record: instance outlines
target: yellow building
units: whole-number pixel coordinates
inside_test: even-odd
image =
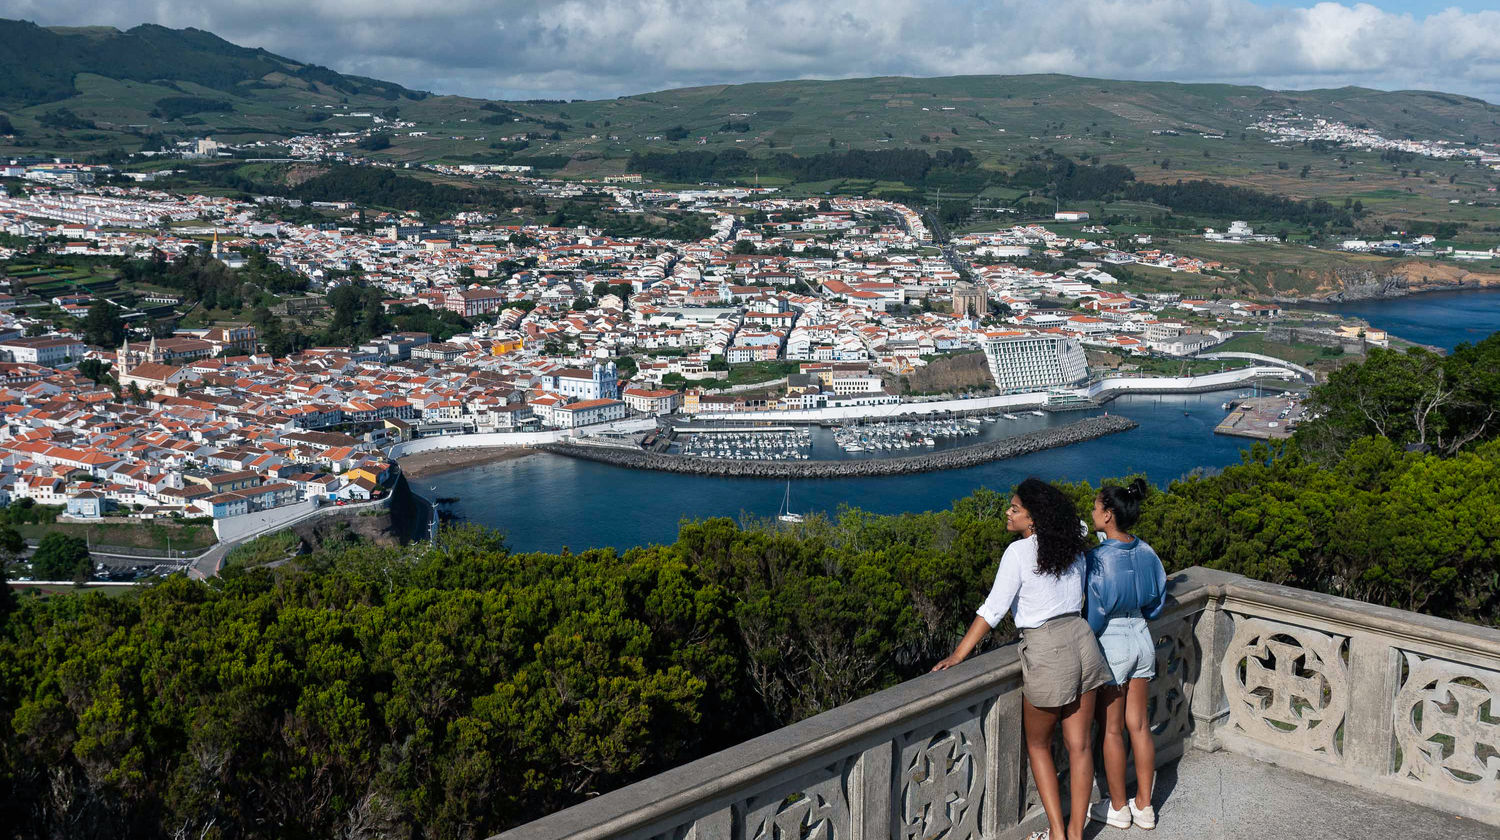
[[[378,485],[381,481],[383,474],[367,467],[361,466],[348,471],[343,476],[345,480],[351,482],[363,478],[367,479],[372,483]]]
[[[491,353],[495,356],[501,356],[520,351],[524,346],[524,338],[507,339],[495,342],[491,347]]]

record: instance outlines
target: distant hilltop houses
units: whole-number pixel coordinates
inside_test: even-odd
[[[1212,241],[1235,243],[1264,242],[1278,242],[1278,236],[1267,234],[1257,234],[1251,226],[1245,221],[1233,221],[1226,231],[1221,232],[1207,227],[1204,232],[1204,239]]]
[[[1270,135],[1269,142],[1283,144],[1321,141],[1351,148],[1400,152],[1440,159],[1469,159],[1486,166],[1500,166],[1500,148],[1494,144],[1468,145],[1447,140],[1393,139],[1384,137],[1371,129],[1347,124],[1315,115],[1304,115],[1293,112],[1284,112],[1265,117],[1247,127]]]

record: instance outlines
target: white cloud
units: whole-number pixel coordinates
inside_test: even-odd
[[[511,98],[605,97],[672,87],[795,78],[1052,72],[1115,78],[1252,83],[1275,87],[1359,85],[1384,88],[1422,87],[1500,100],[1500,12],[1450,9],[1424,17],[1388,12],[1369,4],[1324,2],[1304,7],[1266,7],[1244,0],[671,0],[320,0],[192,0],[124,0],[103,6],[90,0],[0,0],[0,15],[52,25],[108,24],[126,28],[145,22],[203,28],[236,43],[437,92]]]

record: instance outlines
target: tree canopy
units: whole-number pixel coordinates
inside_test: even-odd
[[[82,538],[54,531],[46,534],[42,537],[31,559],[33,577],[43,580],[71,580],[81,571],[86,574],[91,567],[87,542]]]
[[[1451,455],[1474,443],[1495,438],[1500,431],[1500,332],[1476,344],[1461,344],[1447,357],[1416,346],[1403,351],[1372,348],[1363,362],[1343,366],[1330,374],[1326,383],[1314,389],[1308,407],[1319,417],[1299,430],[1298,439],[1304,449],[1325,459],[1336,458],[1354,441],[1364,436],[1382,436],[1401,446]]]

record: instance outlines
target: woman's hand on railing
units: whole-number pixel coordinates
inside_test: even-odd
[[[962,662],[966,657],[965,655],[955,652],[934,665],[930,672],[935,672],[948,669]]]
[[[930,672],[945,670],[964,661],[992,629],[984,618],[976,615],[964,637],[959,642],[952,654],[937,663]]]

